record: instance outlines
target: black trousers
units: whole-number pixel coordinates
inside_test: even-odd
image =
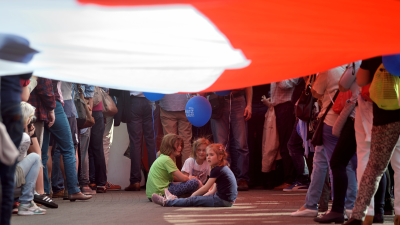
[[[97,186],[105,186],[107,182],[106,166],[105,161],[103,146],[103,136],[105,127],[104,122],[102,111],[93,111],[92,114],[95,120],[95,123],[91,129],[91,133],[88,151],[89,155],[89,173],[91,183],[96,183]],[[95,179],[93,181],[93,174]],[[93,172],[94,169],[94,173]]]
[[[274,106],[276,117],[276,123],[279,135],[280,153],[282,158],[284,175],[284,182],[291,184],[295,181],[296,173],[294,165],[288,149],[287,145],[290,139],[293,129],[294,124],[296,120],[294,112],[294,105],[290,102],[287,102]]]
[[[348,179],[346,171],[346,168],[352,158],[356,152],[357,146],[355,135],[354,123],[353,119],[349,117],[346,122],[343,128],[340,136],[332,155],[330,162],[333,178],[333,186],[334,198],[332,206],[332,211],[340,213],[343,213],[346,195],[346,191],[348,186]]]

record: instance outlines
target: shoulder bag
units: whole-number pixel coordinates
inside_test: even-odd
[[[95,124],[95,120],[92,116],[92,112],[90,108],[86,99],[84,98],[83,93],[83,89],[82,89],[80,84],[77,85],[78,89],[79,97],[75,98],[74,101],[77,112],[77,125],[79,129],[81,129],[93,126]]]
[[[314,80],[315,82],[316,74],[313,75],[311,75],[309,84],[307,85],[305,90],[302,93],[296,105],[295,106],[295,111],[296,117],[302,120],[302,121],[309,122],[312,114],[313,105],[316,100],[312,95],[311,92],[311,85]]]
[[[103,105],[103,113],[104,117],[113,117],[116,113],[117,115],[118,111],[117,107],[112,99],[110,95],[107,94],[104,90],[100,88],[101,93],[102,97]]]
[[[323,130],[324,120],[328,112],[329,112],[339,93],[339,91],[338,89],[333,99],[328,106],[322,117],[318,118],[318,124],[313,135],[311,142],[314,146],[319,146],[323,144]]]

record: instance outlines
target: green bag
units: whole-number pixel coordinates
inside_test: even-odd
[[[391,74],[384,68],[383,64],[381,64],[376,71],[372,82],[369,90],[370,94],[370,98],[376,103],[379,108],[386,110],[396,110],[400,109],[399,102],[400,77],[395,76]]]

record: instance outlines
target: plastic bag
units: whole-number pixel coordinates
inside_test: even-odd
[[[379,108],[386,110],[395,110],[400,109],[399,102],[399,95],[400,77],[395,76],[391,74],[384,68],[383,64],[381,64],[375,73],[374,77],[369,90],[370,94],[370,98],[376,103]]]

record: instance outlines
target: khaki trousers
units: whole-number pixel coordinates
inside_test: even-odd
[[[190,157],[191,149],[192,127],[191,123],[187,120],[185,113],[185,111],[166,111],[161,108],[160,109],[160,114],[161,122],[163,127],[163,131],[164,135],[172,133],[172,134],[176,134],[182,137],[184,141],[184,147],[182,150],[182,165],[183,165],[186,159]]]

